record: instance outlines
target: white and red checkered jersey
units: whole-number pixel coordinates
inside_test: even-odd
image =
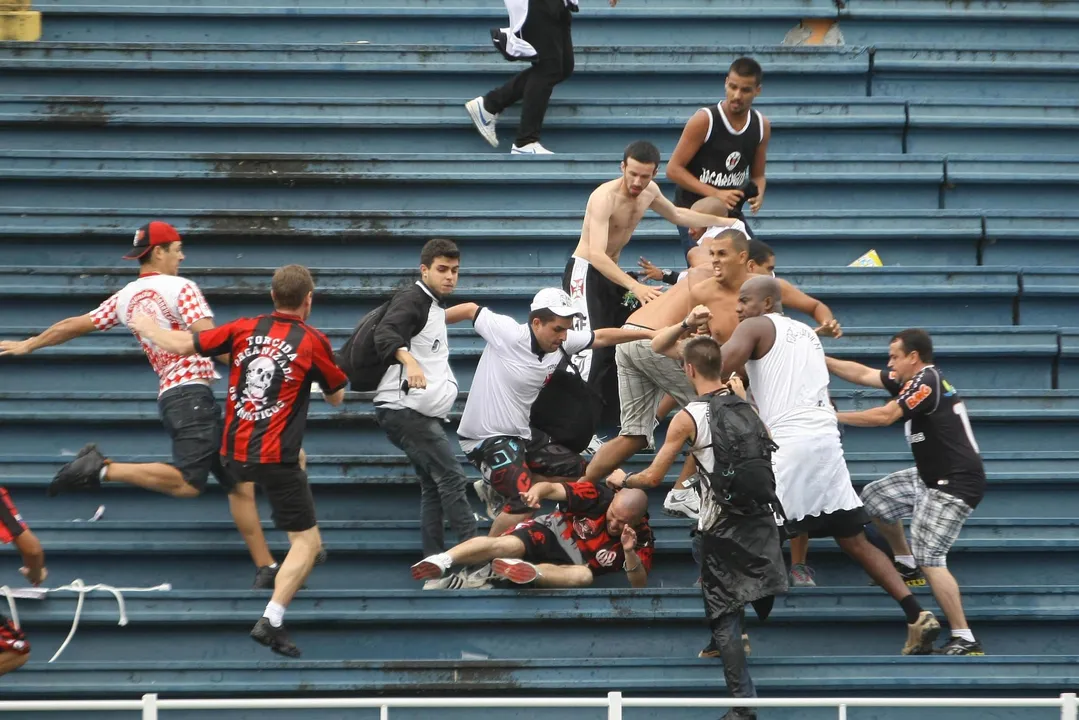
[[[91,313],[91,318],[97,330],[104,331],[121,324],[127,327],[136,313],[146,314],[156,318],[160,326],[174,330],[189,330],[192,324],[203,318],[212,318],[213,314],[199,288],[193,281],[181,277],[151,273],[141,276],[110,297]],[[159,378],[159,394],[176,387],[193,382],[211,382],[219,377],[215,371],[212,359],[195,355],[185,357],[166,352],[149,343],[132,331],[141,344],[144,352]]]

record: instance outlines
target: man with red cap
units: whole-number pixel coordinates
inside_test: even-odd
[[[234,483],[221,468],[219,457],[222,415],[210,385],[218,378],[210,358],[181,356],[165,352],[146,341],[132,331],[160,379],[158,402],[160,417],[172,440],[172,462],[126,463],[108,461],[93,443],[82,448],[75,459],[59,470],[48,490],[50,497],[63,492],[98,489],[103,482],[122,482],[180,498],[195,498],[205,490],[211,471],[229,494],[230,511],[256,565],[255,588],[272,588],[277,568],[263,535],[254,496],[253,483]],[[95,331],[105,331],[122,324],[129,328],[134,315],[148,314],[174,329],[197,332],[214,327],[213,314],[196,283],[177,275],[184,257],[181,237],[174,227],[164,222],[154,220],[136,231],[132,249],[123,259],[139,260],[139,276],[88,314],[64,319],[38,335],[22,341],[0,341],[0,355],[24,355],[45,347],[58,345]]]

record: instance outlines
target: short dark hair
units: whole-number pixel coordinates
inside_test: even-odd
[[[307,296],[314,291],[313,279],[308,269],[302,265],[292,264],[277,269],[273,276],[271,285],[276,309],[293,310],[300,308]]]
[[[631,143],[625,148],[623,162],[624,163],[630,159],[646,164],[652,164],[658,167],[660,160],[660,151],[655,145],[648,141],[640,140]]]
[[[733,62],[729,69],[729,74],[734,74],[743,77],[752,77],[755,81],[755,85],[760,85],[763,78],[763,71],[759,63],[750,57],[740,57]]]
[[[170,249],[174,243],[172,242],[151,246],[138,260],[140,267],[143,267],[151,262],[152,260],[155,248],[161,248],[165,253],[170,252]]]
[[[748,259],[758,264],[763,264],[776,255],[774,250],[768,245],[762,241],[751,237],[748,241]]]
[[[891,338],[890,342],[900,341],[905,353],[909,355],[911,353],[917,351],[922,362],[929,363],[933,362],[933,344],[930,336],[925,330],[914,328],[903,330],[897,333]]]
[[[710,336],[697,336],[686,341],[683,346],[683,362],[688,365],[692,365],[697,373],[707,380],[719,380],[722,372],[722,356],[720,343]]]
[[[528,318],[530,325],[533,320],[539,319],[542,325],[548,324],[560,316],[556,315],[553,311],[547,308],[541,308],[530,312]]]
[[[444,257],[448,259],[460,259],[460,251],[457,245],[453,241],[446,239],[436,238],[430,240],[422,247],[420,261],[422,266],[431,267],[436,258],[440,257]]]
[[[726,239],[730,239],[733,247],[736,253],[748,252],[749,246],[748,236],[741,231],[733,228],[729,228],[718,233],[715,237],[716,240]]]

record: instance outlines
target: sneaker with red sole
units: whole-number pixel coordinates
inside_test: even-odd
[[[517,584],[530,584],[542,576],[535,566],[523,560],[511,559],[495,559],[492,563],[492,570],[493,574]]]

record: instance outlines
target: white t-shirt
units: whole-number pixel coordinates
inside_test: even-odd
[[[191,325],[203,318],[212,318],[213,314],[196,283],[181,277],[148,272],[130,283],[106,300],[90,314],[97,331],[104,331],[121,324],[127,326],[136,312],[154,317],[160,327],[175,330],[189,330]],[[190,383],[208,384],[218,378],[211,358],[198,355],[180,356],[164,351],[133,333],[140,342],[148,360],[159,377],[159,395],[173,388]]]
[[[474,319],[474,328],[487,344],[478,363],[458,430],[462,448],[468,454],[483,440],[501,436],[516,437],[526,440],[531,438],[530,417],[531,407],[563,358],[562,352],[542,353],[534,349],[532,332],[528,324],[520,324],[510,317],[497,314],[486,308],[481,308]],[[594,340],[594,332],[569,330],[562,348],[571,356],[590,347]]]

